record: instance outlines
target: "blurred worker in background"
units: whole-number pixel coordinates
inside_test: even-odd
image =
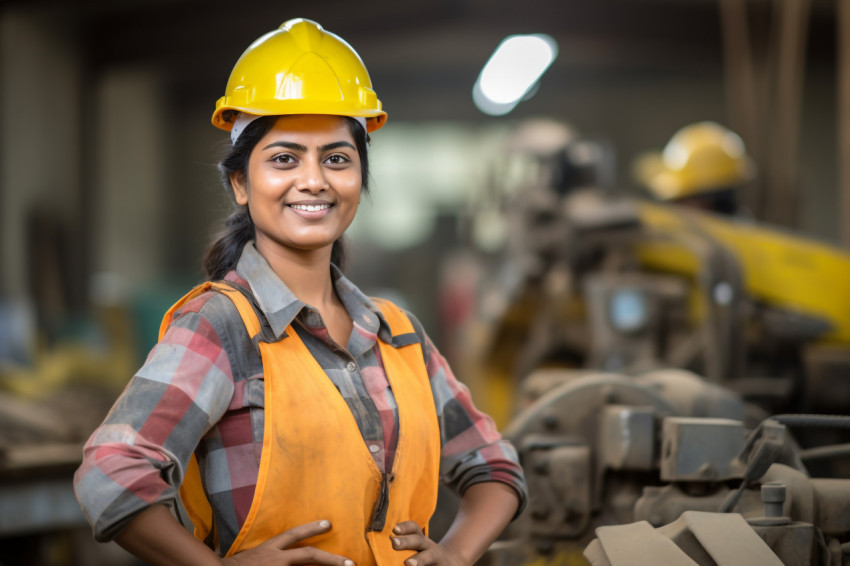
[[[513,447],[501,438],[490,417],[478,411],[416,319],[387,301],[367,298],[339,271],[343,261],[342,235],[355,216],[362,193],[368,190],[368,140],[387,120],[361,59],[347,43],[310,20],[294,19],[255,41],[238,60],[211,121],[231,133],[232,149],[219,166],[225,187],[237,205],[222,237],[213,244],[204,261],[210,281],[192,290],[165,315],[159,341],[85,448],[83,462],[75,477],[76,494],[100,541],[112,539],[150,564],[205,564],[469,565],[475,562],[525,504],[525,482]],[[429,539],[426,528],[436,505],[438,479],[461,494],[460,511],[440,543]],[[172,515],[178,490],[196,531],[194,538]]]
[[[755,171],[753,162],[747,154],[743,141],[737,134],[715,122],[703,121],[686,126],[674,134],[661,153],[651,153],[640,156],[635,160],[634,173],[638,182],[647,188],[652,195],[659,200],[687,206],[691,206],[724,214],[735,214],[739,212],[742,186],[753,179]]]

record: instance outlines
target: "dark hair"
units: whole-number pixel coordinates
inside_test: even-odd
[[[204,267],[208,278],[212,280],[222,279],[230,270],[234,269],[245,245],[255,237],[255,228],[247,207],[236,205],[236,210],[225,220],[223,228],[209,247],[204,258]],[[229,151],[217,166],[221,181],[227,193],[233,200],[234,194],[230,178],[230,174],[241,171],[247,178],[249,158],[255,146],[275,124],[279,116],[266,116],[250,123],[240,135]],[[349,129],[355,141],[355,146],[360,156],[363,193],[368,194],[369,186],[368,144],[369,136],[360,123],[353,118],[345,117]],[[343,236],[334,242],[330,260],[341,269],[345,265],[345,254]]]

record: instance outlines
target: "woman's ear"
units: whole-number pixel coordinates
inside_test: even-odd
[[[247,205],[248,201],[248,187],[246,181],[244,171],[235,171],[229,174],[230,182],[234,192],[234,197],[237,204],[241,206]]]

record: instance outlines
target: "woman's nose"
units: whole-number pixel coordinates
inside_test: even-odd
[[[328,188],[328,183],[320,163],[309,161],[304,164],[302,175],[297,186],[298,189],[308,191],[315,194]]]

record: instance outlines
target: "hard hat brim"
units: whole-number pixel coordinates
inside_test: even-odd
[[[226,97],[221,97],[217,103],[211,121],[214,126],[225,131],[230,131],[237,113],[242,112],[262,116],[315,114],[345,116],[366,118],[367,132],[371,133],[383,127],[387,119],[387,113],[380,109],[374,110],[365,109],[352,111],[350,104],[342,103],[309,101],[303,100],[292,100],[276,101],[255,106],[241,106],[227,104]]]

